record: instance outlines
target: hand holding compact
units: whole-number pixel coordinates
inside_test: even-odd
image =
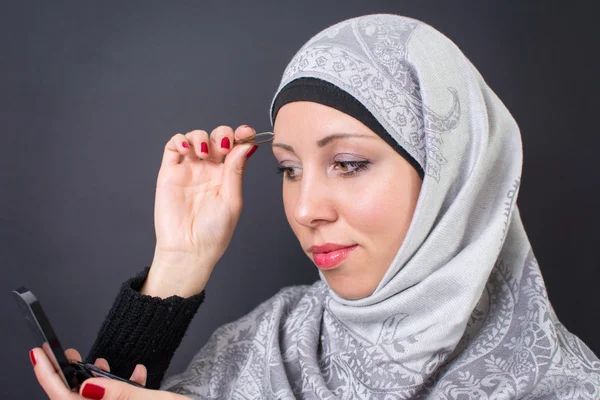
[[[85,399],[122,400],[181,400],[190,398],[168,392],[145,389],[120,381],[104,378],[89,378],[81,386],[78,393],[70,390],[59,375],[43,350],[39,348],[35,348],[30,352],[30,356],[36,377],[45,392],[51,400],[81,400]],[[138,364],[129,380],[144,386],[146,382],[147,371],[144,366]],[[70,361],[81,361],[81,355],[74,349],[68,349],[64,353]],[[110,368],[106,360],[100,358],[95,362],[95,366],[109,372]]]
[[[155,228],[157,241],[153,263],[147,280],[141,293],[165,298],[172,295],[187,297],[202,292],[216,263],[222,256],[230,242],[242,209],[242,180],[247,159],[258,147],[251,143],[235,144],[252,138],[256,133],[251,127],[244,125],[237,128],[235,133],[231,127],[221,126],[212,131],[210,135],[205,131],[199,130],[174,135],[165,146],[162,164],[158,175],[155,200]]]

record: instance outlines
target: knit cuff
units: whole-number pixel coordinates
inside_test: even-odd
[[[204,291],[188,298],[173,296],[163,299],[138,293],[147,278],[150,267],[146,267],[140,274],[128,280],[123,284],[111,309],[100,330],[97,338],[87,358],[87,362],[94,362],[96,358],[103,357],[109,362],[112,373],[128,379],[137,364],[144,364],[148,371],[147,388],[158,388],[166,370],[189,325],[205,296]]]

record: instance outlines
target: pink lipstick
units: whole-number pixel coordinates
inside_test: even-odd
[[[325,244],[312,246],[310,249],[313,254],[314,261],[318,268],[325,270],[332,269],[334,268],[347,258],[352,251],[357,247],[357,245],[349,246],[327,243]]]

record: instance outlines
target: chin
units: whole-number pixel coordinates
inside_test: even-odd
[[[370,296],[376,288],[377,284],[373,285],[365,285],[364,281],[362,282],[358,279],[345,276],[339,274],[335,274],[335,269],[330,271],[323,271],[323,275],[329,287],[339,296],[348,300],[358,300]]]

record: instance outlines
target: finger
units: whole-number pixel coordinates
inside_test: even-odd
[[[30,354],[30,356],[35,364],[34,369],[35,374],[38,381],[47,395],[52,400],[80,400],[80,397],[69,389],[63,379],[57,372],[45,353],[39,348],[34,348]]]
[[[243,204],[242,195],[242,182],[245,169],[248,158],[254,153],[258,147],[258,145],[246,144],[236,146],[226,158],[224,165],[223,177],[222,196],[231,206],[233,212],[240,212]]]
[[[97,358],[95,362],[94,363],[95,366],[107,372],[110,372],[110,368],[109,364],[107,360],[103,358]]]
[[[167,143],[164,150],[161,166],[170,165],[175,165],[180,163],[182,157],[193,155],[191,156],[195,157],[193,151],[189,142],[185,135],[178,133],[173,136]]]
[[[145,366],[141,364],[137,364],[129,380],[145,386],[147,381],[147,370]]]
[[[234,132],[232,128],[228,126],[219,126],[212,131],[210,135],[210,139],[209,152],[210,153],[209,160],[216,162],[222,162],[225,155],[229,153],[233,145],[234,139]]]
[[[235,130],[235,134],[234,136],[236,141],[239,141],[246,140],[254,136],[256,133],[255,129],[247,125],[241,125]]]
[[[169,392],[145,389],[146,388],[139,388],[127,383],[115,380],[100,378],[92,378],[85,381],[80,390],[80,395],[88,399],[117,400],[145,400],[149,399],[158,400],[181,400],[189,398]]]
[[[82,360],[82,358],[79,352],[76,350],[72,348],[65,350],[65,355],[68,360],[73,361],[81,362]]]
[[[191,144],[197,158],[202,159],[207,158],[209,154],[209,137],[207,132],[202,130],[195,130],[189,132],[185,134]]]

